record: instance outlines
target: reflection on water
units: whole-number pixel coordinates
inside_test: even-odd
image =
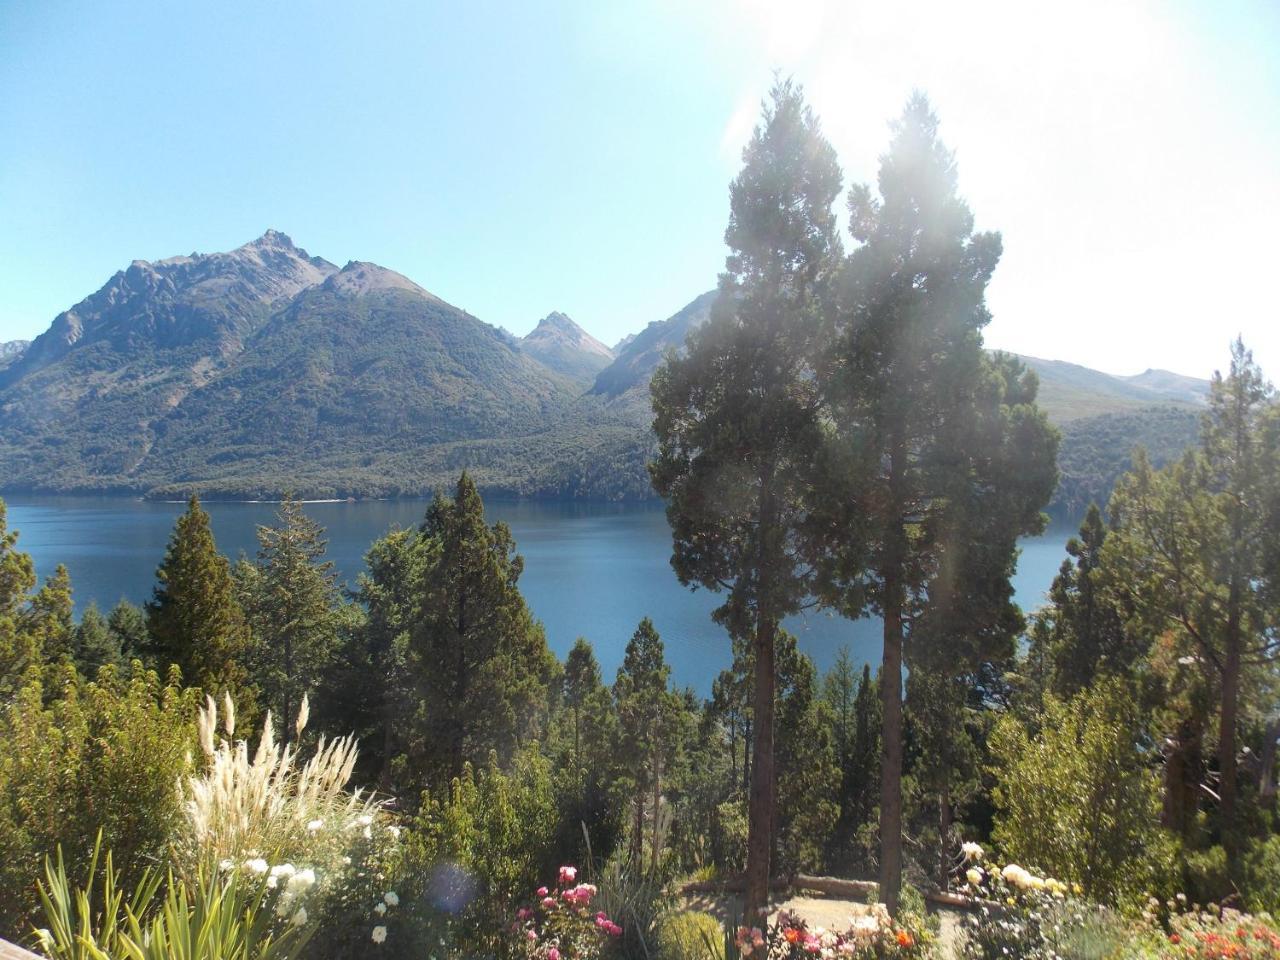
[[[509,523],[526,563],[520,586],[535,616],[544,623],[551,648],[563,658],[577,636],[585,636],[594,646],[607,682],[620,664],[625,644],[641,618],[650,615],[663,638],[676,682],[707,694],[714,676],[729,663],[729,642],[708,614],[719,603],[715,594],[681,588],[669,565],[669,532],[661,504],[487,502],[488,517]],[[78,608],[92,602],[105,610],[123,597],[140,604],[148,598],[175,518],[185,505],[112,498],[7,495],[9,528],[21,531],[19,547],[33,556],[40,577],[48,576],[59,562],[69,567]],[[305,511],[328,529],[329,553],[343,581],[352,584],[363,567],[363,555],[370,542],[392,528],[420,524],[427,504],[420,500],[308,503]],[[852,623],[817,611],[791,619],[787,625],[821,670],[829,667],[840,647],[847,644],[856,660],[878,661],[878,621],[864,620]],[[1076,525],[1056,525],[1040,537],[1025,541],[1015,582],[1018,601],[1028,610],[1040,604],[1064,556],[1064,542]],[[273,521],[274,504],[206,503],[220,549],[231,557],[256,551],[255,526]]]

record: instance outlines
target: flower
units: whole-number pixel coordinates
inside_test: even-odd
[[[294,914],[290,922],[295,926],[301,926],[307,924],[308,916],[305,907],[300,907]]]
[[[387,911],[387,905],[382,902],[378,902],[373,909],[373,911],[376,915],[381,916],[385,915]]]
[[[966,842],[961,845],[961,850],[965,860],[970,861],[977,861],[982,859],[984,854],[983,848],[977,842]]]
[[[222,859],[219,863],[219,869],[224,872],[228,872],[234,868],[234,862],[229,859]]]
[[[260,857],[247,859],[244,863],[244,867],[255,874],[260,875],[265,873],[270,869],[266,860]]]
[[[378,925],[373,928],[371,935],[372,941],[376,944],[381,944],[386,941],[387,933],[387,928],[383,925]]]
[[[966,871],[966,878],[969,884],[976,887],[981,884],[983,877],[982,871],[978,868],[972,867]]]
[[[896,935],[896,940],[899,947],[904,949],[908,949],[914,945],[914,940],[910,933],[904,929],[899,929]]]
[[[311,869],[306,869],[296,872],[290,876],[287,883],[288,890],[293,891],[303,891],[314,885],[316,881],[315,872]]]
[[[384,894],[384,901],[387,906],[392,907],[398,906],[400,901],[398,895],[395,891],[389,891]]]
[[[560,951],[554,946],[547,951],[547,960],[560,960]]]
[[[560,886],[566,886],[572,883],[576,880],[577,872],[576,868],[572,866],[561,866],[559,870],[558,878]]]
[[[394,840],[399,840],[401,829],[398,825],[389,825],[387,828],[387,832],[391,835]]]
[[[296,872],[296,868],[290,863],[284,863],[270,868],[270,877],[290,877]]]
[[[536,894],[539,898],[543,898],[547,897],[549,891],[547,887],[543,886],[537,889]]]
[[[314,819],[308,822],[306,829],[310,832],[314,833],[322,829],[324,823],[323,819]]]

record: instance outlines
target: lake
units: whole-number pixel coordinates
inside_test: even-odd
[[[661,504],[494,502],[486,503],[488,518],[508,522],[526,563],[520,587],[534,614],[544,624],[551,649],[562,659],[579,635],[593,643],[607,682],[621,663],[624,647],[640,619],[650,615],[663,639],[675,681],[708,695],[713,678],[730,663],[728,636],[709,619],[718,595],[681,587],[669,565],[670,536]],[[70,573],[78,610],[94,602],[105,612],[122,597],[139,604],[148,599],[174,522],[185,505],[105,497],[55,497],[14,494],[6,497],[9,528],[20,532],[18,548],[30,554],[42,579],[63,562]],[[306,512],[326,527],[331,558],[344,582],[355,582],[369,544],[391,528],[417,526],[428,504],[420,500],[307,503]],[[858,662],[879,660],[879,622],[874,620],[849,621],[812,611],[786,623],[821,670],[828,668],[844,645]],[[1027,611],[1041,604],[1065,554],[1064,545],[1078,523],[1053,525],[1043,536],[1024,540],[1015,583],[1017,599]],[[206,503],[220,551],[231,557],[256,552],[255,525],[272,522],[276,508],[272,503]]]

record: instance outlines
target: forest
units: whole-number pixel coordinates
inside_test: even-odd
[[[1013,356],[984,351],[985,291],[1001,256],[1001,236],[977,231],[929,101],[914,94],[892,127],[875,185],[848,184],[800,87],[780,80],[770,94],[731,188],[726,261],[710,317],[653,377],[652,490],[667,503],[675,578],[718,595],[725,664],[706,698],[673,684],[662,639],[648,618],[637,623],[616,676],[604,677],[587,637],[559,661],[519,591],[524,562],[508,527],[488,521],[475,478],[464,472],[429,504],[420,527],[390,531],[370,546],[357,585],[340,590],[319,525],[287,498],[250,557],[223,557],[197,496],[176,523],[148,604],[73,614],[72,583],[63,568],[40,583],[0,502],[0,936],[51,958],[493,957],[502,960],[715,960],[758,959],[1280,957],[1277,653],[1280,649],[1280,401],[1238,338],[1185,454],[1157,468],[1140,449],[1105,504],[1090,506],[1043,608],[1024,612],[1012,601],[1018,537],[1042,531],[1056,483],[1059,434],[1036,404],[1037,376]],[[823,675],[780,624],[809,607],[882,623],[881,661],[857,664],[847,652]],[[838,929],[774,907],[792,892],[835,880],[864,894]]]

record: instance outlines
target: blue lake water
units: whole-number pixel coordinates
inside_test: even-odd
[[[642,616],[651,616],[664,641],[675,681],[707,694],[714,676],[731,661],[727,635],[709,619],[718,596],[681,587],[669,565],[670,537],[663,510],[659,504],[488,502],[487,516],[508,522],[526,563],[520,586],[534,614],[544,624],[550,646],[562,659],[579,635],[592,641],[607,681],[620,665],[625,645]],[[105,611],[123,597],[139,604],[147,600],[174,521],[185,505],[114,498],[6,495],[9,528],[20,531],[19,548],[30,554],[42,579],[63,562],[70,572],[78,610],[93,602]],[[425,500],[306,504],[306,512],[326,527],[330,554],[343,581],[354,582],[369,544],[392,528],[418,525],[426,509]],[[792,618],[786,625],[823,671],[846,644],[858,662],[879,660],[879,622],[874,620],[847,621],[817,611]],[[1017,599],[1027,611],[1041,604],[1065,554],[1064,545],[1077,524],[1058,524],[1039,537],[1024,540],[1015,583]],[[256,552],[255,525],[273,522],[276,506],[263,503],[207,503],[219,549],[230,557]]]

